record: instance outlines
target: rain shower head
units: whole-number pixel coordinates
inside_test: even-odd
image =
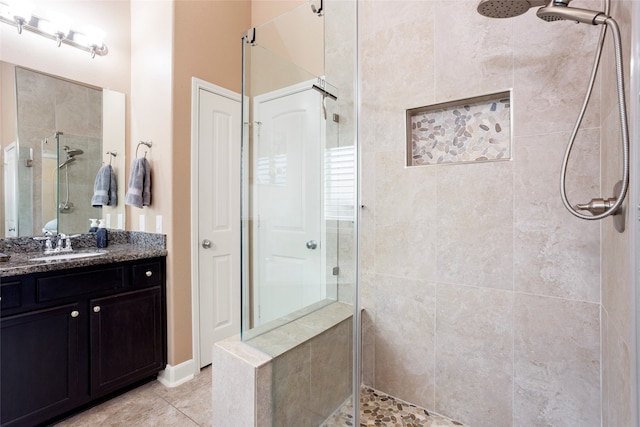
[[[533,7],[541,7],[537,12],[538,17],[548,22],[563,20],[575,21],[594,25],[603,24],[607,16],[602,12],[570,7],[567,6],[571,0],[551,0],[547,1],[543,0],[481,0],[477,8],[478,13],[484,16],[492,18],[511,18],[523,14]]]
[[[66,153],[68,158],[69,157],[70,157],[78,155],[83,154],[83,150],[75,148],[71,148],[68,146],[64,146],[63,149]]]
[[[533,7],[539,7],[547,4],[546,0],[482,0],[478,5],[477,10],[481,15],[492,18],[511,18],[523,14]]]

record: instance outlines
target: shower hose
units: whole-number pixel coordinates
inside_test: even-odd
[[[625,103],[621,40],[619,28],[616,21],[612,18],[607,16],[602,27],[589,84],[579,115],[569,140],[564,156],[560,181],[561,193],[563,203],[570,213],[579,218],[586,220],[599,220],[616,213],[622,204],[628,189],[629,179],[629,137]],[[614,42],[617,88],[618,101],[622,139],[623,173],[622,182],[619,193],[614,204],[604,212],[594,215],[587,215],[580,212],[569,203],[566,193],[566,179],[567,167],[571,152],[589,101],[599,66],[607,27],[611,27]],[[609,4],[607,0],[606,16],[609,12]]]

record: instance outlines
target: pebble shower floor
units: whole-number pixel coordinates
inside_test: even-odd
[[[463,424],[429,412],[424,409],[371,388],[362,387],[360,397],[360,427],[378,426],[383,427],[433,427],[462,426]],[[333,427],[354,426],[352,415],[352,405],[350,399],[331,417],[321,427]]]

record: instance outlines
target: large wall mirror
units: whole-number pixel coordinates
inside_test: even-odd
[[[16,128],[2,131],[2,196],[0,237],[19,237],[41,235],[46,231],[70,234],[88,232],[91,218],[103,218],[109,228],[124,228],[125,220],[124,196],[125,150],[125,98],[124,94],[1,62],[2,111],[3,125]],[[113,206],[95,207],[92,203],[97,172],[106,163],[111,164],[117,183],[117,203]]]

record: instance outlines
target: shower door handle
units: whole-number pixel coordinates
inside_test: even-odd
[[[202,246],[204,249],[208,249],[211,248],[211,241],[207,239],[204,239],[202,242]]]
[[[313,240],[311,240],[306,243],[306,247],[311,250],[315,250],[317,247],[318,246],[317,241]]]

